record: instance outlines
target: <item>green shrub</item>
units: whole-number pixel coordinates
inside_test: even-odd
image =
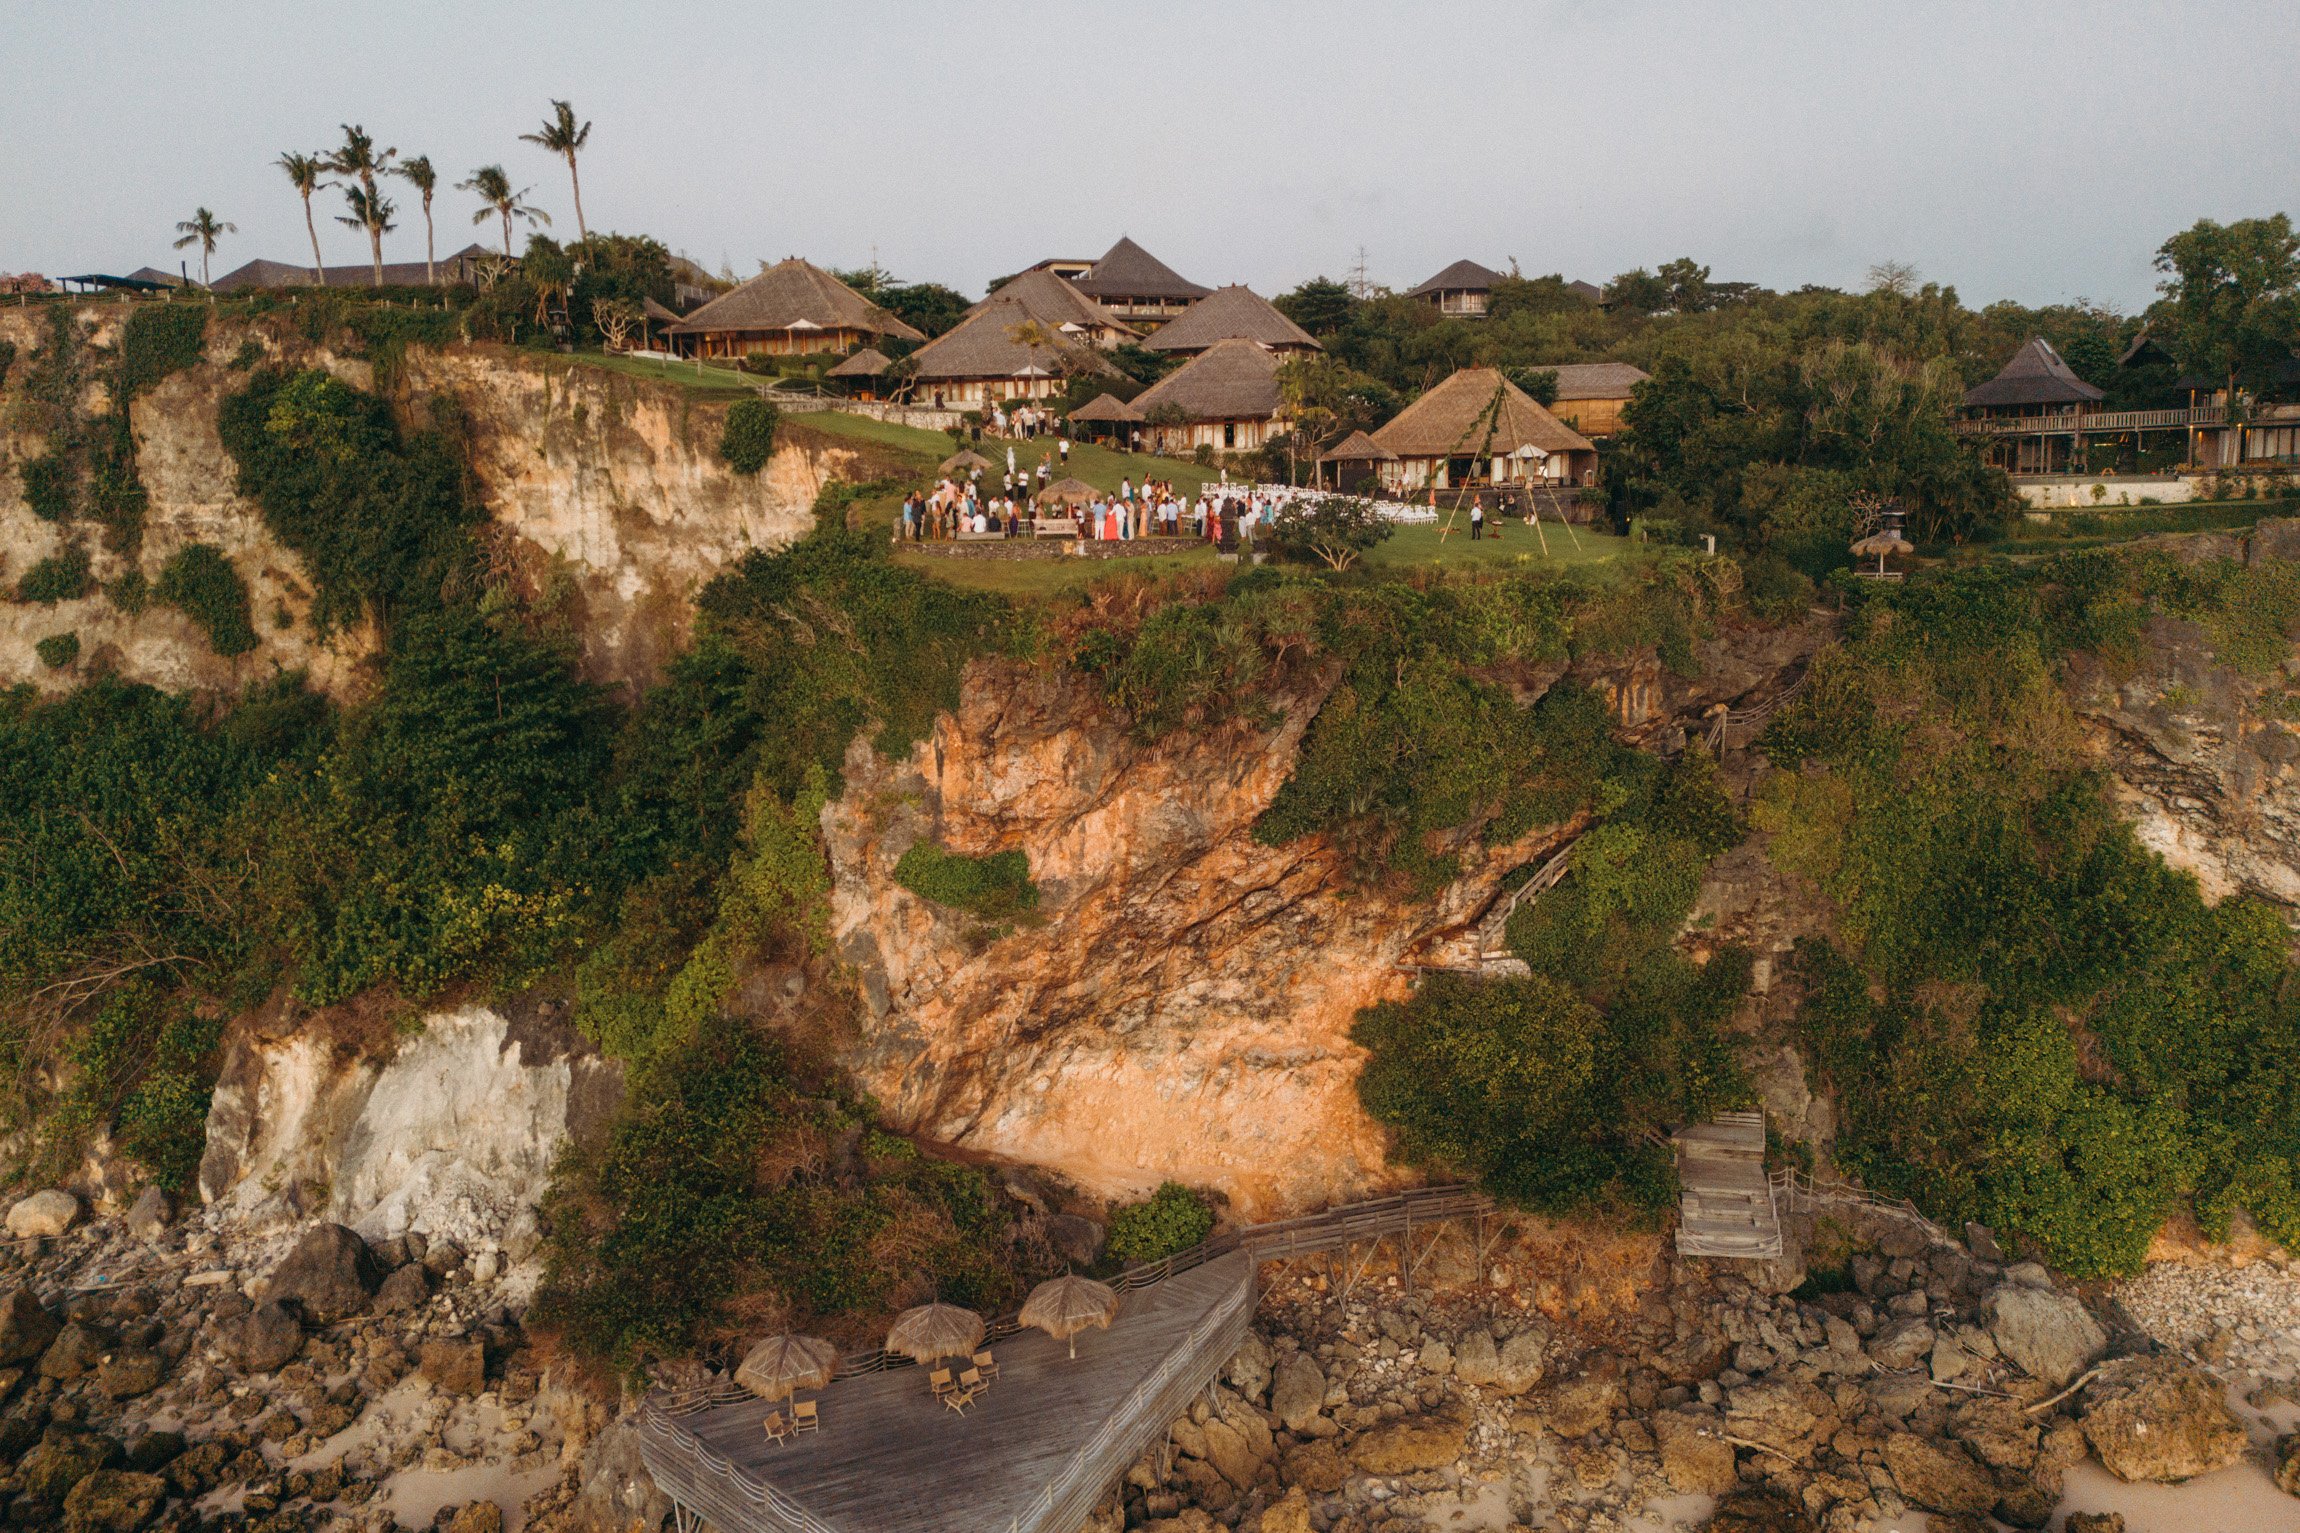
[[[1009,919],[1035,909],[1040,895],[1030,877],[1026,854],[1018,850],[977,857],[952,852],[923,839],[906,850],[893,871],[896,883],[931,902],[996,921]]]
[[[746,398],[730,404],[726,413],[719,450],[722,458],[740,475],[754,476],[771,458],[774,437],[779,421],[779,413],[762,399]]]
[[[81,644],[76,632],[67,631],[42,638],[35,643],[35,652],[41,663],[51,669],[63,669],[73,664],[80,654]]]
[[[131,565],[104,588],[107,598],[118,611],[129,616],[138,615],[145,610],[152,598],[151,586],[139,567]]]
[[[75,600],[85,597],[93,587],[90,556],[84,547],[71,544],[32,565],[18,582],[16,596],[20,602],[46,604]]]
[[[4,387],[8,376],[17,357],[17,349],[13,342],[0,338],[0,387]]]
[[[251,623],[249,590],[237,570],[215,546],[193,542],[170,558],[152,592],[154,599],[182,610],[202,629],[216,653],[229,659],[254,649],[258,641]]]
[[[24,497],[31,512],[43,520],[60,523],[70,519],[73,513],[74,474],[72,460],[52,449],[41,457],[25,462],[21,470]]]
[[[1151,1262],[1196,1246],[1210,1236],[1215,1224],[1214,1212],[1198,1194],[1179,1183],[1167,1180],[1147,1200],[1110,1209],[1106,1253],[1110,1260],[1127,1265]]]

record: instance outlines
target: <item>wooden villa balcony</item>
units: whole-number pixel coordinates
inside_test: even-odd
[[[1959,434],[1973,436],[2071,435],[2223,426],[2228,424],[2226,406],[2211,405],[2185,408],[2108,412],[2074,412],[2045,416],[2003,416],[1961,420],[1955,424]]]

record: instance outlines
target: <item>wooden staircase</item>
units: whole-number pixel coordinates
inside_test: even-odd
[[[1681,1192],[1677,1248],[1683,1256],[1767,1260],[1781,1256],[1782,1242],[1777,1203],[1764,1166],[1766,1135],[1762,1112],[1721,1112],[1711,1123],[1683,1128],[1673,1138]]]

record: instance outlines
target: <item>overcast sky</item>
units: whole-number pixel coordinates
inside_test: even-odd
[[[714,269],[793,254],[981,291],[986,280],[1049,256],[1093,257],[1127,232],[1190,279],[1280,292],[1317,273],[1344,277],[1362,248],[1372,280],[1407,288],[1458,257],[1593,280],[1689,254],[1724,279],[1859,287],[1873,262],[1904,260],[1973,302],[2092,299],[2132,310],[2150,301],[2154,247],[2195,220],[2300,211],[2300,10],[2289,4],[1474,4],[1008,4],[632,5],[620,0],[367,4],[71,5],[11,0],[0,23],[0,269],[66,274],[176,265],[172,226],[203,204],[239,228],[216,253],[218,275],[252,256],[307,261],[300,205],[273,161],[283,149],[330,146],[347,119],[406,151],[428,153],[449,185],[483,162],[502,161],[571,238],[574,222],[564,166],[518,138],[562,95],[596,124],[581,168],[593,227],[652,234]],[[470,226],[472,198],[443,188],[437,209],[441,252],[495,232]],[[404,187],[386,258],[421,259],[422,226]],[[365,260],[363,237],[329,221],[320,235],[330,262]]]

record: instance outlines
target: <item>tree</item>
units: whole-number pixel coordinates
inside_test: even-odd
[[[486,222],[491,214],[501,218],[505,257],[512,257],[512,225],[515,218],[525,219],[529,224],[551,225],[549,215],[542,210],[528,205],[523,201],[532,188],[513,190],[503,166],[496,164],[476,168],[468,179],[457,184],[457,189],[472,191],[486,205],[472,215],[474,225]]]
[[[392,205],[377,192],[376,176],[390,173],[398,152],[394,147],[377,151],[372,138],[361,125],[343,124],[344,142],[329,158],[327,168],[335,174],[355,177],[359,183],[356,197],[350,197],[356,217],[338,219],[351,226],[365,228],[369,234],[375,287],[382,286],[381,237],[391,226]]]
[[[178,222],[176,227],[181,237],[173,241],[173,248],[183,249],[196,244],[202,251],[202,287],[209,286],[209,260],[222,233],[237,233],[236,225],[218,221],[209,209],[200,207],[192,220]]]
[[[601,297],[592,300],[591,311],[594,325],[600,332],[608,350],[618,351],[625,348],[632,327],[640,322],[642,315],[641,307],[627,299]]]
[[[420,195],[426,226],[426,283],[436,285],[432,204],[437,181],[437,173],[426,155],[407,158],[395,172],[416,188]]]
[[[1364,499],[1339,495],[1294,496],[1276,513],[1270,535],[1282,557],[1311,557],[1335,571],[1347,569],[1366,551],[1392,536],[1395,526]]]
[[[1347,286],[1322,276],[1301,283],[1295,290],[1276,298],[1273,306],[1300,327],[1314,336],[1330,335],[1343,328],[1356,312],[1358,301]]]
[[[1656,274],[1657,281],[1666,285],[1668,291],[1667,308],[1672,312],[1682,314],[1706,312],[1716,306],[1709,282],[1710,268],[1699,264],[1686,256],[1663,264]]]
[[[324,183],[321,179],[327,168],[327,158],[318,152],[308,154],[290,151],[283,153],[275,163],[282,169],[301,197],[314,259],[314,276],[317,283],[324,288],[326,281],[311,208],[313,193],[332,183]]]
[[[1918,290],[1920,275],[1914,264],[1888,259],[1871,266],[1867,273],[1867,291],[1905,298],[1914,295]]]
[[[379,288],[383,285],[380,247],[381,237],[395,227],[396,206],[389,199],[358,185],[344,187],[351,213],[338,216],[338,222],[349,227],[364,229],[369,235],[373,260],[374,285]]]
[[[592,124],[586,120],[578,126],[575,113],[567,100],[552,99],[553,115],[544,122],[536,133],[522,134],[520,140],[535,144],[563,157],[569,169],[578,223],[579,240],[588,238],[581,202],[577,157],[586,144]]]
[[[1642,267],[1618,274],[1607,286],[1607,301],[1610,306],[1624,313],[1634,315],[1649,315],[1664,312],[1670,307],[1669,283]]]
[[[2165,241],[2154,261],[2167,280],[2160,284],[2177,355],[2193,370],[2225,380],[2233,406],[2238,386],[2261,387],[2289,357],[2300,337],[2300,238],[2287,214],[2244,220],[2226,225],[2207,219]]]
[[[1556,369],[1513,366],[1504,369],[1505,375],[1522,392],[1546,408],[1555,403],[1559,377]]]

